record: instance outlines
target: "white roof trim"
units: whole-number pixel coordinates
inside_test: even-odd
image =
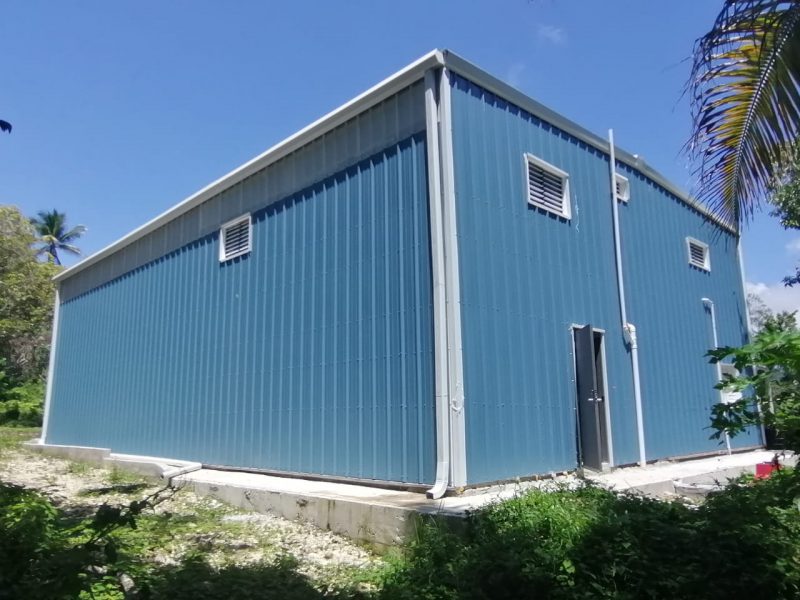
[[[433,50],[401,70],[289,137],[270,148],[263,153],[223,176],[145,224],[132,231],[123,237],[55,276],[54,281],[61,281],[73,275],[130,244],[178,217],[223,191],[289,154],[420,79],[428,68],[444,65],[442,51]]]
[[[607,154],[611,151],[608,142],[574,122],[562,116],[450,51],[436,49],[396,73],[234,170],[223,176],[148,222],[54,277],[54,281],[61,281],[79,272],[146,235],[324,134],[411,84],[422,78],[428,69],[440,66],[446,67],[547,122]],[[624,163],[653,181],[728,231],[737,234],[737,229],[713,215],[710,211],[641,160],[621,149],[617,149],[617,162]]]

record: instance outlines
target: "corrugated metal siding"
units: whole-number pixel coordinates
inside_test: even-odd
[[[605,330],[615,454],[619,463],[636,460],[636,437],[630,365],[623,343],[616,290],[607,158],[593,149],[462,78],[455,77],[453,95],[455,176],[461,276],[468,476],[471,483],[572,468],[576,466],[575,405],[571,325],[588,323]],[[568,222],[526,204],[524,155],[527,151],[570,173],[573,219]]]
[[[260,209],[270,203],[280,201],[290,195],[417,133],[425,128],[424,91],[422,82],[418,82],[384,101],[247,179],[131,244],[118,252],[63,281],[61,289],[62,298],[66,300],[81,294],[215,231],[223,223],[245,212]]]
[[[605,331],[609,393],[615,464],[633,463],[638,459],[630,354],[624,344],[620,326],[613,243],[607,156],[461,77],[455,77],[453,95],[455,175],[459,234],[469,482],[474,483],[576,467],[575,394],[570,325],[588,323]],[[695,210],[629,168],[622,171],[631,181],[631,201],[620,205],[628,316],[638,329],[648,459],[721,449],[709,436],[709,406],[719,398],[713,387],[715,370],[702,355],[711,347],[711,319],[699,300],[705,296],[715,301],[720,344],[742,344],[746,332],[744,306],[735,238],[712,225]],[[570,174],[572,218],[569,222],[526,205],[523,155],[528,151]],[[712,271],[707,275],[688,266],[685,237],[689,235],[710,243]],[[758,444],[757,435],[736,438],[734,446]]]
[[[253,253],[225,264],[218,263],[218,235],[215,231],[98,288],[62,303],[48,443],[110,447],[120,452],[167,456],[218,464],[418,483],[434,480],[433,367],[429,236],[424,135],[417,134],[288,198],[253,213]],[[256,176],[233,188],[193,217],[216,230],[220,223],[271,198],[272,178]],[[284,176],[293,180],[303,180],[303,162],[298,160]]]
[[[703,306],[700,298],[707,297],[715,303],[719,344],[737,346],[746,342],[746,313],[735,237],[708,222],[699,212],[690,209],[663,189],[629,169],[619,169],[630,180],[631,200],[620,207],[620,217],[626,286],[628,290],[629,319],[636,325],[639,334],[640,366],[648,457],[674,456],[724,449],[717,441],[709,439],[708,426],[711,406],[718,401],[718,393],[712,388],[716,381],[716,370],[703,355],[714,345],[710,314]],[[687,235],[709,244],[711,272],[689,266],[686,242]],[[754,432],[734,438],[733,446],[743,447],[760,443],[759,436]]]

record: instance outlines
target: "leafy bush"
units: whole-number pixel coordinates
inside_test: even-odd
[[[165,489],[142,500],[133,501],[127,507],[117,507],[106,504],[101,505],[92,517],[85,519],[70,519],[59,513],[48,500],[38,493],[16,486],[0,483],[0,599],[35,598],[42,600],[76,598],[87,592],[94,598],[102,591],[104,598],[121,597],[120,582],[107,569],[118,561],[114,532],[124,527],[135,528],[137,518],[145,508],[152,507],[164,497]]]
[[[396,561],[385,577],[383,598],[436,598],[503,599],[540,597],[553,598],[797,598],[800,593],[800,516],[795,502],[800,493],[800,475],[787,471],[767,481],[737,485],[711,496],[704,505],[697,507],[613,493],[590,486],[552,492],[533,491],[512,500],[484,509],[471,516],[464,537],[432,523],[423,527],[403,558]]]
[[[45,384],[41,381],[29,381],[8,389],[4,393],[4,399],[0,400],[0,425],[9,425],[27,427],[33,427],[42,425]]]
[[[741,375],[727,378],[716,387],[743,392],[743,399],[730,404],[717,404],[712,409],[712,427],[715,431],[714,437],[719,437],[725,433],[734,436],[754,425],[762,424],[775,430],[786,447],[795,451],[800,451],[800,331],[793,329],[782,330],[778,327],[765,329],[756,336],[751,343],[740,348],[724,347],[709,352],[712,363],[729,359]]]

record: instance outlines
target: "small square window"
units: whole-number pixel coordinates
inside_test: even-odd
[[[529,154],[525,154],[525,159],[527,186],[527,197],[528,203],[566,219],[571,219],[571,211],[569,185],[569,177],[567,173],[539,158]]]
[[[615,196],[618,201],[625,202],[627,203],[630,198],[630,184],[628,179],[622,175],[615,173]]]
[[[250,213],[222,225],[220,232],[219,259],[222,262],[251,252],[252,223]]]
[[[691,237],[687,237],[686,240],[687,244],[688,260],[690,265],[706,271],[710,271],[710,265],[709,246],[705,243]]]

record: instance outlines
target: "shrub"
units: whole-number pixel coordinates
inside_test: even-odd
[[[565,598],[796,598],[800,592],[800,517],[794,500],[800,495],[800,475],[787,471],[767,481],[743,483],[712,495],[700,508],[629,495],[619,495],[588,485],[574,490],[562,489],[555,492],[533,491],[472,514],[463,538],[435,523],[424,526],[403,557],[395,562],[385,576],[384,591],[385,598],[438,598],[505,599],[528,597]]]
[[[45,383],[40,381],[28,381],[5,391],[5,400],[0,402],[0,425],[6,425],[28,427],[36,427],[42,424]]]

